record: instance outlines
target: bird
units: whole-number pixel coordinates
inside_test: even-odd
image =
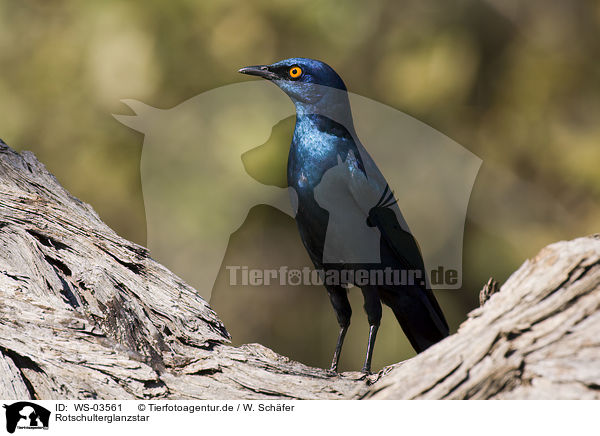
[[[384,177],[356,134],[346,85],[336,71],[324,62],[307,58],[290,58],[270,64],[249,66],[239,69],[239,73],[260,77],[278,86],[291,100],[295,107],[296,120],[288,157],[287,170],[287,183],[294,192],[293,201],[297,202],[295,218],[302,243],[316,268],[327,273],[345,270],[375,272],[388,270],[395,271],[412,271],[415,281],[363,280],[358,283],[355,275],[348,284],[334,281],[324,283],[339,324],[339,332],[330,369],[331,373],[337,373],[343,344],[350,322],[352,311],[348,298],[348,287],[355,285],[361,288],[364,299],[364,307],[369,323],[369,336],[362,372],[369,375],[377,333],[382,319],[382,303],[390,307],[413,348],[419,353],[448,336],[449,328],[443,313],[429,285],[422,255],[419,247],[399,209],[395,196]]]

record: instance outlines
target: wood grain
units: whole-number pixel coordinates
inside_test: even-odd
[[[290,398],[297,399],[502,398],[596,398],[600,397],[600,238],[595,236],[552,244],[526,263],[495,293],[487,291],[484,305],[470,313],[458,332],[420,355],[368,377],[353,372],[336,375],[295,362],[257,343],[234,348],[223,323],[197,292],[152,258],[146,249],[120,237],[102,222],[90,206],[71,196],[30,152],[17,153],[0,141],[0,399],[205,399]]]

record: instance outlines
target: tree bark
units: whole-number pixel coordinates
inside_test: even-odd
[[[120,237],[100,220],[91,207],[70,195],[29,151],[18,154],[0,141],[0,369],[0,399],[204,399],[279,398],[326,399],[389,398],[596,398],[600,397],[600,237],[594,236],[553,244],[525,264],[498,290],[489,283],[482,298],[489,298],[482,307],[472,311],[457,333],[412,359],[387,368],[367,378],[355,372],[336,375],[295,362],[255,343],[233,348],[229,343],[229,334],[215,313],[195,290],[150,257],[146,249]]]

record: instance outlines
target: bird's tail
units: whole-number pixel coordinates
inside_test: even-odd
[[[383,300],[392,310],[413,348],[419,353],[423,351],[432,345],[440,341],[449,335],[449,327],[439,306],[431,290],[426,290],[416,287],[402,289],[402,292],[391,292],[384,290],[381,293]]]

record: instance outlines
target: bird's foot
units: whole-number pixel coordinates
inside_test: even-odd
[[[327,371],[328,375],[331,376],[338,376],[339,374],[337,369],[337,365],[332,365]]]

